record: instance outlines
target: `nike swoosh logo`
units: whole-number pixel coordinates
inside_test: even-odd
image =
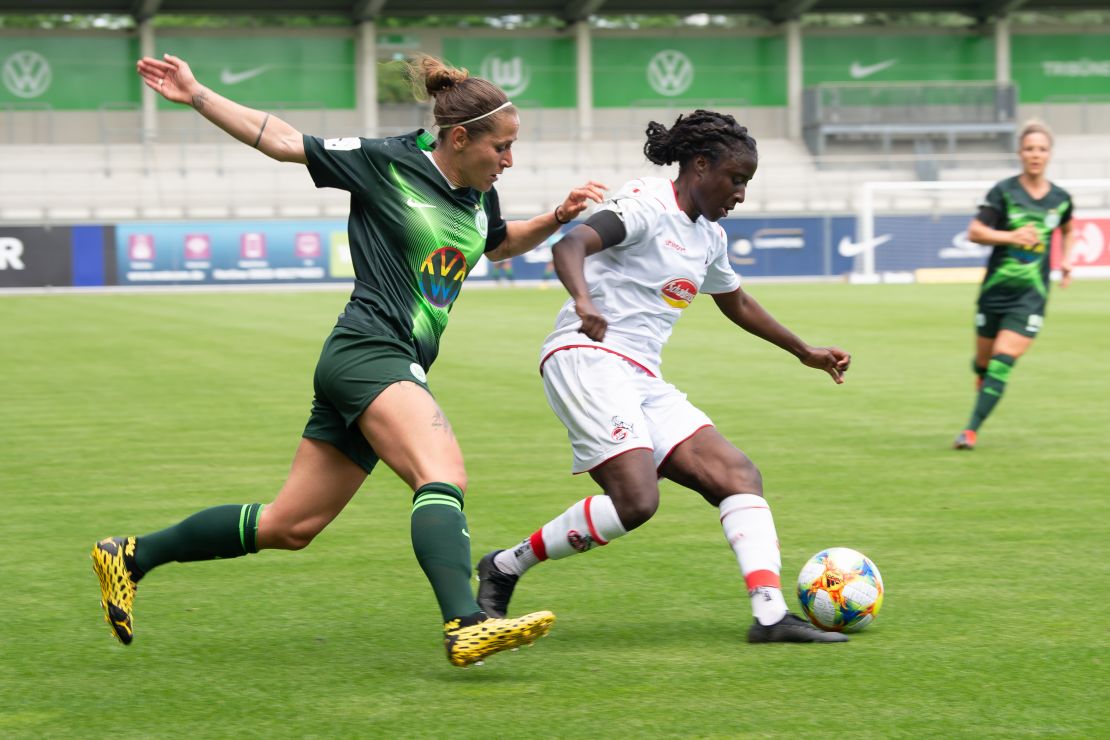
[[[429,204],[421,203],[416,201],[409,197],[406,202],[406,205],[412,208],[436,208],[436,206]]]
[[[871,250],[888,242],[893,237],[891,233],[862,242],[853,242],[846,236],[842,238],[838,244],[837,250],[840,255],[844,257],[854,257],[866,251]]]
[[[866,78],[891,67],[897,63],[898,59],[889,59],[878,63],[870,65],[862,65],[857,61],[853,61],[850,67],[850,76],[854,79],[862,79]]]
[[[463,535],[470,539],[470,535],[468,531],[465,529],[461,530],[461,531]]]
[[[221,70],[220,77],[221,83],[227,85],[235,85],[256,77],[264,73],[270,69],[272,65],[266,65],[256,68],[245,70],[241,72],[234,72],[226,67]]]

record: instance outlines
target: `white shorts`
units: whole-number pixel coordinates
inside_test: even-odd
[[[613,352],[591,348],[562,349],[548,356],[542,367],[544,387],[549,404],[567,429],[573,453],[572,472],[576,474],[588,471],[617,456],[633,449],[651,449],[657,471],[676,447],[702,428],[714,425],[709,417],[690,403],[686,395],[673,386]]]

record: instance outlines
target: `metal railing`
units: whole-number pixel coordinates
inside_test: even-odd
[[[829,137],[880,137],[884,152],[889,152],[892,138],[914,139],[941,137],[948,139],[950,151],[954,150],[956,138],[964,136],[1002,136],[1010,144],[1016,127],[1017,93],[1014,84],[987,82],[905,82],[884,84],[862,83],[824,83],[803,90],[803,136],[812,153],[823,154]]]

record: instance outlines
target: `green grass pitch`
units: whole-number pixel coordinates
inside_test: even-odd
[[[854,354],[844,387],[729,324],[704,297],[681,320],[664,356],[664,371],[760,466],[776,518],[788,590],[805,559],[824,546],[849,545],[874,558],[886,581],[886,601],[877,622],[846,645],[746,645],[749,605],[715,511],[689,491],[665,483],[659,514],[642,529],[600,551],[539,566],[521,582],[513,610],[553,609],[559,619],[549,638],[463,671],[443,659],[437,608],[407,541],[410,494],[389,470],[379,470],[343,514],[303,553],[267,552],[233,561],[164,566],[141,583],[133,646],[119,647],[102,620],[88,550],[98,537],[156,530],[208,505],[271,500],[286,472],[309,408],[312,364],[346,296],[342,292],[0,296],[0,361],[5,390],[0,412],[0,567],[5,618],[0,645],[0,737],[736,737],[936,737],[1105,736],[1110,635],[1110,483],[1109,284],[1083,281],[1052,296],[1044,335],[1017,365],[1005,397],[970,454],[948,449],[973,405],[970,359],[973,286],[751,285],[752,294],[810,343],[836,343]],[[561,289],[467,291],[457,305],[431,383],[461,439],[471,477],[467,505],[474,557],[514,543],[595,487],[587,476],[572,477],[564,431],[546,405],[536,368],[539,347],[563,298]]]

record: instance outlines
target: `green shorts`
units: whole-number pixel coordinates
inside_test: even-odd
[[[429,391],[424,370],[417,360],[414,348],[390,337],[367,335],[347,327],[336,326],[325,342],[314,373],[314,396],[311,414],[303,433],[303,437],[324,441],[333,445],[369,473],[380,459],[358,428],[357,420],[376,397],[389,386],[400,381],[413,382]]]
[[[1030,338],[1035,338],[1039,333],[1043,325],[1043,316],[1039,314],[1032,314],[1023,312],[991,313],[977,312],[976,317],[976,331],[979,336],[985,338],[995,338],[1001,330],[1009,330]]]

